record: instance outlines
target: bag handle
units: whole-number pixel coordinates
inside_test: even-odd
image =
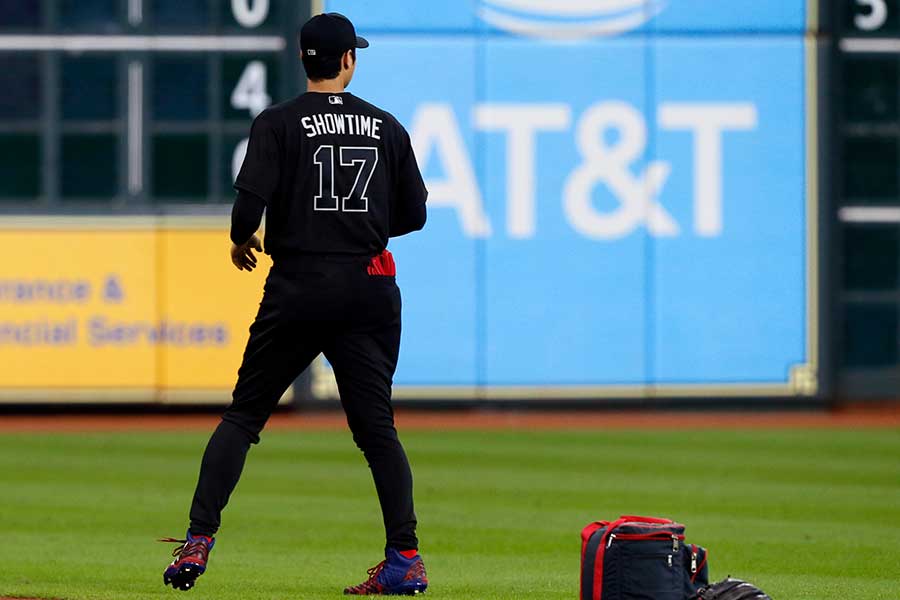
[[[669,519],[650,517],[630,515],[624,515],[620,517],[619,521],[625,521],[660,524],[674,524],[675,522]]]

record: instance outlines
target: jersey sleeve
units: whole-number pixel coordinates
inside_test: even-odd
[[[426,218],[426,210],[425,205],[428,193],[426,188],[412,148],[409,136],[401,126],[401,134],[399,138],[398,159],[391,217],[390,233],[392,237],[419,230],[424,226]]]
[[[232,222],[230,236],[233,243],[239,245],[246,243],[259,228],[265,208],[265,202],[257,196],[244,190],[239,190],[232,209]]]
[[[242,166],[234,184],[236,189],[248,192],[264,200],[268,206],[279,184],[281,157],[281,146],[274,127],[262,112],[254,121],[252,126],[246,154]]]

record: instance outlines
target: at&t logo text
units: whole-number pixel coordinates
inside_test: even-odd
[[[677,222],[659,199],[672,169],[670,161],[656,160],[641,164],[647,142],[647,125],[641,112],[627,102],[612,100],[592,104],[576,120],[568,104],[484,103],[475,105],[471,117],[476,129],[506,135],[506,231],[509,238],[532,239],[537,232],[536,182],[543,172],[569,168],[562,189],[552,198],[541,198],[542,202],[561,200],[563,213],[572,229],[588,239],[618,240],[643,227],[654,237],[676,237],[688,227],[699,237],[719,237],[723,231],[723,158],[726,139],[733,135],[745,135],[758,127],[758,110],[751,102],[715,103],[662,102],[655,114],[660,131],[683,132],[691,137],[693,170],[693,221],[690,225]],[[463,233],[471,237],[490,237],[496,228],[486,213],[481,191],[453,106],[442,103],[419,104],[410,126],[411,139],[421,168],[427,173],[428,161],[438,161],[443,178],[427,180],[430,208],[445,207],[455,209]],[[571,165],[537,165],[536,150],[540,134],[571,131],[580,159]],[[594,205],[593,196],[598,186],[605,186],[619,204],[613,210],[602,210]]]

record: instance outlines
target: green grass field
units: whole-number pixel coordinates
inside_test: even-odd
[[[900,599],[900,431],[602,432],[405,432],[403,437],[414,468],[419,531],[434,599],[577,598],[580,530],[587,522],[626,513],[669,516],[687,524],[688,541],[708,546],[713,579],[731,574],[751,579],[777,599]],[[380,516],[367,467],[346,433],[282,432],[265,433],[262,444],[252,450],[243,479],[227,509],[208,572],[188,596],[162,586],[161,576],[172,546],[154,542],[157,537],[182,535],[200,456],[208,434],[0,434],[0,596],[31,596],[71,600],[182,597],[197,600],[339,598],[344,585],[364,580],[366,568],[379,560],[383,542]]]

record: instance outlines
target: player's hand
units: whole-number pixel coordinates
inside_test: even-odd
[[[262,245],[260,239],[254,234],[248,241],[240,245],[232,244],[231,253],[231,260],[238,270],[242,270],[252,271],[257,265],[257,259],[252,250],[262,251]]]

